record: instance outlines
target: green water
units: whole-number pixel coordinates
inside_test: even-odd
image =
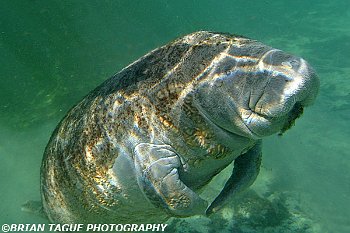
[[[252,189],[260,195],[267,197],[269,193],[292,193],[297,196],[297,209],[309,224],[302,232],[350,232],[350,146],[349,142],[350,130],[349,123],[350,117],[350,3],[346,0],[327,1],[323,0],[304,1],[300,0],[262,1],[233,0],[217,1],[182,0],[131,1],[111,0],[77,1],[55,0],[48,1],[32,0],[12,1],[0,0],[0,191],[0,224],[9,223],[46,223],[45,219],[20,211],[20,205],[30,199],[39,201],[39,172],[42,153],[52,131],[67,110],[92,89],[119,70],[145,53],[179,36],[198,30],[210,30],[241,34],[261,41],[272,46],[303,57],[316,69],[321,81],[320,94],[314,106],[306,110],[302,118],[298,120],[296,126],[282,137],[273,136],[265,140],[262,172]],[[201,218],[172,221],[171,229],[181,227],[181,232],[213,232],[218,231],[249,232],[249,220],[246,228],[226,227],[230,222],[230,217],[217,215],[210,220]],[[278,232],[277,227],[266,228],[259,226],[267,232]],[[218,184],[212,188],[220,190]]]

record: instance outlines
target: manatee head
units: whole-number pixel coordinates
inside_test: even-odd
[[[319,80],[311,66],[303,59],[245,38],[239,38],[239,44],[233,45],[225,51],[219,54],[203,72],[204,77],[195,90],[194,95],[195,104],[202,114],[219,127],[230,132],[249,138],[258,139],[278,132],[282,133],[291,127],[296,119],[301,115],[304,107],[310,105],[316,97],[319,87]]]

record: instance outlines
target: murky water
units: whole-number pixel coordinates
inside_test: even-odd
[[[169,222],[168,232],[176,229],[180,232],[255,232],[280,232],[282,225],[289,221],[290,232],[297,228],[301,232],[350,232],[350,146],[348,142],[350,134],[349,120],[350,112],[350,5],[346,0],[323,1],[246,1],[242,0],[208,1],[185,0],[171,1],[97,1],[39,1],[2,1],[0,8],[0,190],[0,223],[47,223],[44,219],[21,211],[20,205],[27,200],[39,200],[39,172],[42,153],[51,133],[58,122],[73,105],[92,89],[126,65],[147,52],[175,38],[196,30],[209,30],[227,32],[244,35],[261,41],[272,46],[303,57],[309,61],[317,71],[321,81],[320,94],[314,106],[306,110],[302,118],[297,121],[296,126],[282,137],[273,136],[265,140],[262,172],[251,191],[211,219],[196,217],[188,219],[174,219]],[[218,191],[229,171],[225,172],[210,189]],[[258,217],[262,215],[270,217],[270,221]],[[267,209],[271,211],[267,215],[260,214]]]

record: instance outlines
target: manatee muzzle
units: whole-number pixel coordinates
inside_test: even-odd
[[[268,52],[264,55],[262,57],[258,64],[260,72],[266,73],[267,77],[264,81],[266,83],[265,88],[262,90],[260,98],[256,102],[255,106],[250,108],[254,111],[259,114],[269,117],[278,117],[286,114],[291,111],[296,102],[299,102],[303,105],[313,102],[316,96],[315,92],[317,92],[318,86],[318,79],[313,70],[304,59],[293,56],[282,51],[273,49]]]
[[[281,134],[290,128],[294,124],[295,120],[301,116],[304,107],[312,104],[317,94],[319,86],[319,81],[314,71],[304,59],[293,56],[278,50],[273,49],[264,54],[258,63],[259,71],[267,75],[266,79],[260,81],[264,83],[264,88],[260,89],[260,94],[256,95],[257,91],[255,91],[255,96],[251,97],[248,104],[249,108],[249,118],[242,116],[246,125],[252,133],[258,136],[266,136],[280,131]]]

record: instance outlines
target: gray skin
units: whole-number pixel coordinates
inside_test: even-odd
[[[261,161],[261,139],[266,136],[287,130],[302,112],[303,107],[311,104],[318,93],[319,80],[310,66],[302,59],[244,37],[226,34],[201,31],[190,34],[152,51],[122,70],[91,92],[69,112],[56,128],[46,148],[41,169],[41,191],[44,210],[50,221],[57,223],[140,223],[161,222],[171,216],[183,217],[199,214],[210,214],[219,210],[229,198],[250,186],[257,177]],[[234,168],[220,194],[210,204],[198,195],[198,191],[234,160]]]

